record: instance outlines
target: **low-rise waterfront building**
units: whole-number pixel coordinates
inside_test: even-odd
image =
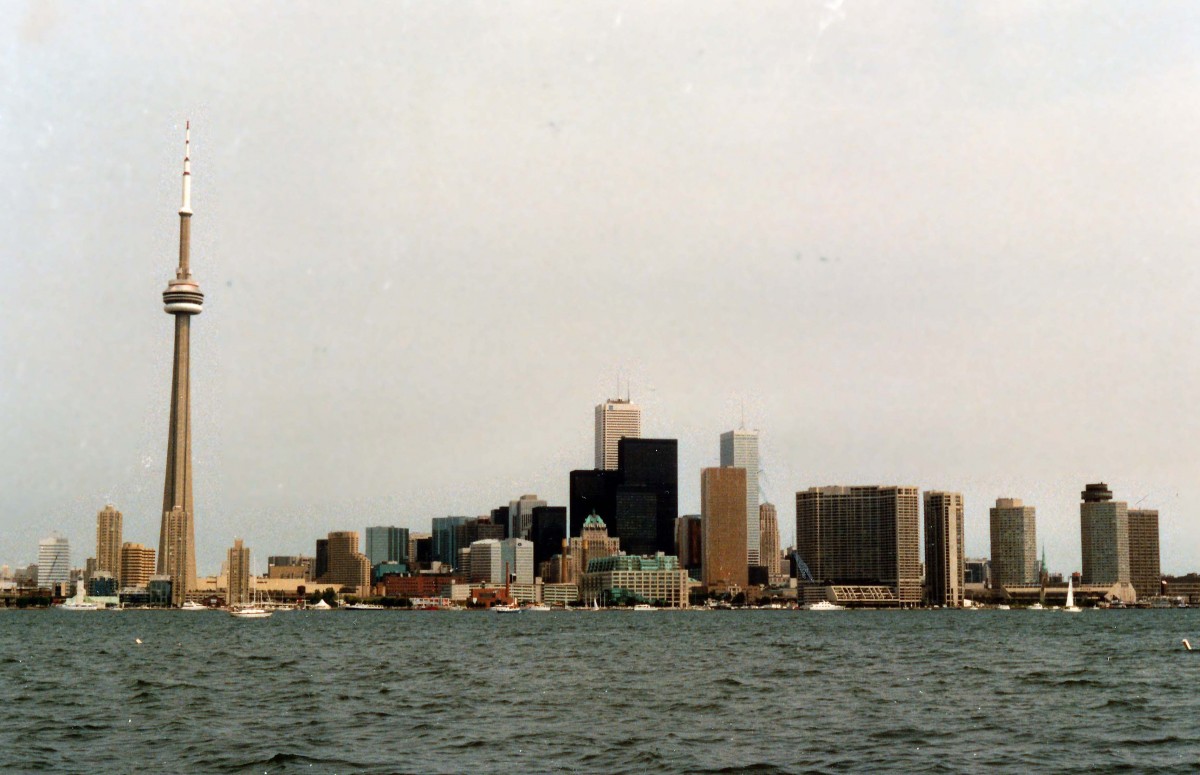
[[[597,601],[602,605],[622,605],[642,602],[671,607],[688,607],[688,572],[680,567],[675,556],[659,553],[652,557],[617,555],[591,560],[581,582],[581,599],[587,604]]]

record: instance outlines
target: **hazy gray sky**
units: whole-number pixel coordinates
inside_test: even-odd
[[[191,338],[199,570],[214,573],[236,535],[245,539],[259,568],[267,555],[307,552],[325,531],[394,523],[425,531],[434,515],[476,515],[529,491],[565,506],[569,469],[592,467],[592,408],[628,377],[648,435],[680,439],[681,513],[699,512],[699,468],[718,463],[718,434],[745,420],[760,431],[766,497],[779,504],[784,543],[792,541],[795,491],[815,485],[885,483],[964,491],[968,554],[988,554],[987,508],[1001,495],[1038,506],[1038,534],[1053,570],[1080,568],[1078,494],[1086,482],[1106,480],[1119,498],[1161,508],[1163,571],[1200,569],[1197,479],[1197,249],[1200,245],[1200,7],[1193,3],[789,2],[211,4],[0,2],[0,563],[35,561],[37,540],[55,529],[70,537],[75,564],[95,552],[95,511],[110,501],[125,513],[125,539],[158,546],[173,328],[159,297],[175,266],[183,120],[193,120],[193,268],[208,299]]]

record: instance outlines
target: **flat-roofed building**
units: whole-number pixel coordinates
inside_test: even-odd
[[[1036,528],[1036,511],[1034,506],[1026,506],[1019,498],[998,498],[994,506],[989,510],[991,556],[990,567],[992,587],[1024,586],[1039,583],[1040,566],[1037,559]]]
[[[234,605],[249,602],[250,598],[250,589],[251,567],[250,550],[243,545],[242,539],[235,539],[234,544],[227,552],[227,585],[226,602],[230,605]]]
[[[748,570],[746,546],[746,469],[734,467],[704,468],[701,473],[701,503],[702,581],[709,590],[742,590],[748,586]]]
[[[621,438],[639,438],[641,434],[641,409],[626,399],[608,399],[595,407],[595,468],[601,470],[614,470],[618,468],[618,445]]]
[[[842,586],[885,586],[893,590],[897,605],[919,605],[923,596],[923,581],[921,572],[920,507],[917,488],[902,486],[828,486],[811,488],[796,494],[796,547],[798,555],[818,583]]]
[[[720,467],[738,467],[746,470],[746,520],[747,566],[757,566],[766,564],[760,559],[760,545],[759,524],[760,520],[759,503],[759,431],[742,428],[720,434]]]
[[[962,607],[964,598],[964,578],[963,499],[960,492],[925,491],[924,496],[924,522],[926,598],[928,604],[946,607]]]
[[[688,603],[688,575],[686,570],[680,568],[676,557],[659,553],[652,557],[617,555],[591,560],[581,582],[581,600],[588,605],[597,600],[601,605],[627,605],[641,602],[670,607],[686,607]]]
[[[120,583],[123,588],[140,588],[145,589],[156,568],[155,550],[139,543],[125,542],[121,548],[121,572],[119,576]]]
[[[109,503],[97,513],[97,537],[96,570],[108,572],[120,582],[120,554],[122,542],[122,513]]]
[[[1130,580],[1139,598],[1161,595],[1161,578],[1159,532],[1159,514],[1158,510],[1142,509],[1128,509],[1128,516]]]
[[[776,505],[769,503],[761,503],[759,507],[759,523],[760,563],[766,568],[770,583],[778,583],[783,577],[781,570],[781,555],[779,545],[779,532]]]
[[[676,537],[676,554],[682,567],[688,570],[698,570],[702,563],[702,522],[701,515],[681,515],[676,521],[675,533]]]
[[[359,594],[364,594],[370,585],[371,575],[371,567],[367,556],[358,551],[359,537],[357,531],[337,531],[328,533],[325,550],[327,555],[328,569],[324,575],[317,579],[317,583],[324,585],[333,585],[343,588],[352,588]]]

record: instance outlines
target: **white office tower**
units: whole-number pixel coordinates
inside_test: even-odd
[[[595,408],[595,469],[616,470],[618,466],[618,442],[622,437],[641,438],[641,416],[640,407],[634,405],[627,399],[617,399],[606,400]]]
[[[53,532],[50,536],[39,541],[37,580],[37,587],[42,588],[52,588],[56,584],[68,585],[70,581],[70,554],[68,538]]]
[[[746,469],[747,493],[747,559],[749,567],[762,565],[760,554],[759,497],[759,468],[758,431],[743,428],[722,433],[720,437],[720,467],[736,467]]]

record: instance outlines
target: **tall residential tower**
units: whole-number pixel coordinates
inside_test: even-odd
[[[120,581],[120,573],[122,537],[122,513],[116,509],[113,505],[109,504],[97,513],[97,533],[96,570],[110,573]]]
[[[171,604],[177,606],[184,602],[187,592],[196,587],[196,572],[190,408],[190,324],[192,316],[200,314],[204,296],[190,271],[190,123],[185,132],[185,153],[182,180],[182,204],[178,212],[180,220],[179,261],[175,276],[163,293],[164,310],[175,317],[175,330],[169,435],[167,448],[163,504],[158,556],[158,574],[171,576]]]
[[[964,571],[963,498],[961,493],[953,492],[925,491],[924,496],[924,523],[925,563],[927,603],[945,607],[962,607],[964,598]]]
[[[1034,506],[1026,506],[1020,498],[997,498],[995,506],[990,509],[991,584],[993,588],[1034,585],[1038,583],[1040,570],[1037,559],[1036,530],[1036,511]]]

